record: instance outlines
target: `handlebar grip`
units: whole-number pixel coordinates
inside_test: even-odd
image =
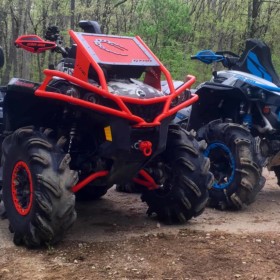
[[[191,60],[194,60],[198,58],[195,56],[191,56]]]

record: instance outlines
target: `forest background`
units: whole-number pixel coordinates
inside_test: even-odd
[[[0,42],[5,54],[5,66],[0,72],[0,84],[5,84],[13,77],[19,77],[40,82],[43,78],[42,70],[52,63],[59,61],[60,57],[49,52],[37,55],[28,53],[15,47],[14,42],[18,36],[25,34],[36,34],[43,37],[48,26],[58,25],[66,45],[70,44],[68,30],[81,31],[78,26],[79,20],[96,20],[101,26],[102,30],[105,34],[128,35],[139,35],[162,61],[171,73],[174,79],[184,79],[186,74],[196,75],[198,83],[211,78],[211,67],[196,61],[189,60],[191,55],[202,49],[223,50],[231,50],[239,55],[244,48],[246,38],[259,38],[268,44],[271,49],[273,62],[277,72],[280,73],[280,45],[277,41],[280,37],[280,0],[236,0],[232,1],[226,0],[0,0],[0,27],[1,33]]]

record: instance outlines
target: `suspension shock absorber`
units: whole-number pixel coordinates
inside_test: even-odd
[[[249,104],[247,112],[244,111],[244,107],[244,103],[242,103],[241,102],[240,109],[240,114],[242,111],[243,115],[243,125],[249,128],[250,129],[252,128],[253,122],[251,111],[251,107]],[[242,104],[243,104],[243,106],[241,106]]]
[[[77,125],[81,115],[82,114],[78,111],[74,112],[70,110],[65,110],[66,113],[64,117],[69,121],[70,121],[69,126],[70,124],[69,138],[68,153],[70,153],[73,145],[73,142],[77,134],[77,129],[78,125]]]
[[[77,128],[76,123],[74,123],[70,130],[69,137],[68,153],[72,152],[71,151],[72,146],[73,142],[74,137],[75,139]]]

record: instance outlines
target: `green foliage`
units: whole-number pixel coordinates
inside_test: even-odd
[[[37,34],[43,37],[47,27],[51,25],[57,25],[60,29],[67,46],[70,42],[68,32],[73,21],[78,30],[78,22],[83,19],[98,21],[105,33],[124,35],[139,35],[147,44],[169,70],[175,79],[184,79],[187,73],[197,76],[198,83],[210,78],[212,70],[211,66],[207,66],[199,62],[190,60],[191,55],[202,49],[230,50],[238,54],[243,49],[249,34],[266,42],[271,48],[275,67],[280,74],[280,47],[276,39],[280,37],[279,20],[280,3],[276,1],[252,0],[239,0],[233,1],[217,0],[76,0],[0,0],[0,27],[1,33],[0,44],[4,49],[6,57],[5,67],[0,72],[0,78],[4,84],[10,77],[17,76],[38,81],[42,80],[42,69],[46,68],[48,64],[60,60],[49,53],[37,55],[28,55],[21,50],[17,50],[14,46],[14,41],[20,34]],[[75,9],[71,11],[71,2],[75,3]],[[257,10],[252,8],[256,3],[260,5]],[[258,12],[253,15],[253,10]]]
[[[185,47],[187,36],[190,31],[189,9],[185,1],[181,0],[159,0],[157,1],[147,0],[141,2],[137,7],[137,19],[135,23],[135,27],[133,34],[138,35],[145,41],[156,55],[160,58],[163,63],[169,70],[175,79],[183,79],[186,74],[186,70],[187,62],[185,52]]]
[[[134,31],[144,38],[155,48],[160,48],[166,46],[170,46],[175,41],[183,41],[188,33],[190,29],[189,20],[189,14],[188,7],[184,1],[176,0],[178,1],[170,0],[161,0],[155,1],[150,0],[146,1],[142,1],[137,10],[138,20]]]

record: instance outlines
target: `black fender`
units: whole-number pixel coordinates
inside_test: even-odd
[[[50,116],[54,116],[54,115],[58,110],[59,103],[55,101],[35,96],[35,90],[38,88],[39,84],[26,80],[16,78],[12,78],[6,88],[6,91],[3,102],[3,116],[4,130],[8,132],[13,131],[20,127],[32,125],[39,126],[43,126],[46,124],[50,125]]]
[[[237,122],[240,122],[239,118],[240,104],[243,102],[245,106],[249,101],[244,92],[242,92],[239,88],[212,82],[206,82],[198,87],[195,93],[199,96],[199,100],[192,105],[192,111],[189,124],[188,129],[192,129],[197,130],[211,121],[217,119],[224,118],[229,118]]]

